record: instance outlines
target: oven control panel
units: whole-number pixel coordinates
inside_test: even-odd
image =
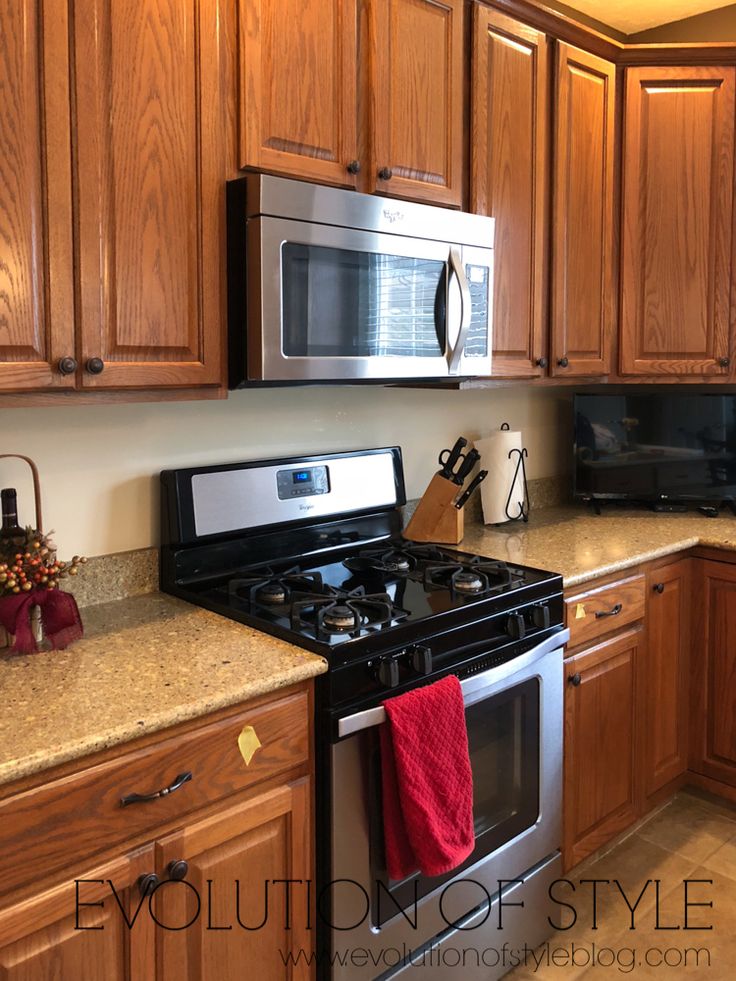
[[[279,470],[276,475],[278,496],[281,501],[306,496],[321,495],[329,493],[329,474],[328,467],[323,465],[295,469]]]

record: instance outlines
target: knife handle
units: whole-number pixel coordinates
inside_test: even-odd
[[[476,476],[467,488],[455,503],[455,507],[460,510],[464,507],[468,500],[477,488],[485,479],[488,473],[488,470],[481,470]]]
[[[463,459],[462,452],[467,445],[467,439],[461,435],[456,441],[452,449],[445,449],[440,452],[438,460],[442,467],[440,474],[447,479],[454,479],[453,471],[456,465],[461,458]]]
[[[454,481],[460,486],[471,472],[480,459],[480,453],[477,449],[472,449],[465,454],[465,458],[453,477]]]

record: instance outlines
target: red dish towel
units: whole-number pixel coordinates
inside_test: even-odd
[[[462,693],[458,678],[450,675],[433,684],[413,690],[384,702],[388,722],[380,726],[384,833],[387,868],[390,879],[401,880],[418,869],[424,874],[432,876],[443,874],[460,865],[474,848],[473,787]]]

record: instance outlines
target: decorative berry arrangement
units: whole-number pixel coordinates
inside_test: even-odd
[[[78,575],[79,567],[87,562],[86,557],[74,556],[69,563],[57,559],[55,546],[48,536],[40,531],[27,527],[23,536],[17,535],[10,539],[0,539],[0,597],[28,592],[34,589],[49,590],[57,588],[64,577]]]

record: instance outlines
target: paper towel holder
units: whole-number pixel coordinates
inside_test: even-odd
[[[509,449],[508,457],[510,461],[515,453],[518,456],[505,508],[505,514],[509,520],[528,522],[530,509],[528,486],[525,464],[528,453],[526,447]],[[512,513],[512,496],[519,472],[521,470],[522,488],[522,501],[516,503],[518,510],[517,514]],[[508,423],[503,423],[500,427],[502,431],[507,431],[511,428]]]

